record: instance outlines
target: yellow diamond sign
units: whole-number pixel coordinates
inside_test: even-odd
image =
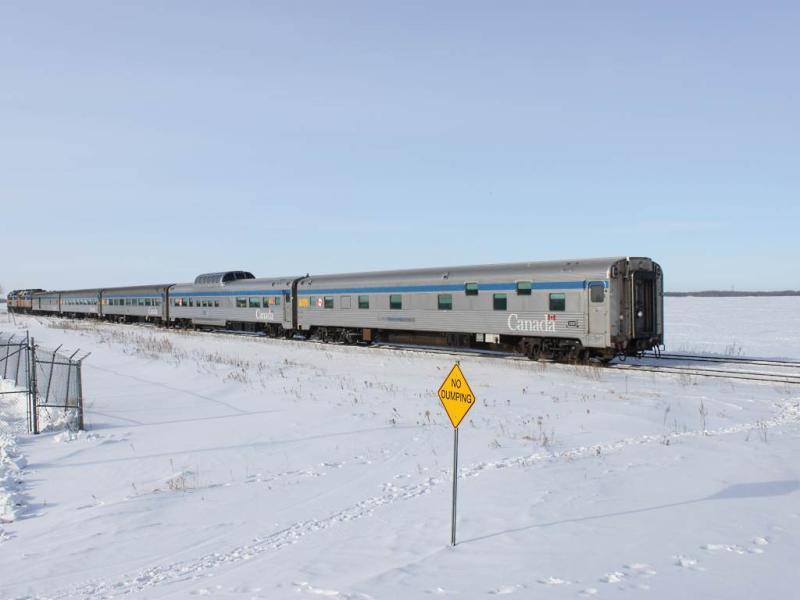
[[[451,370],[438,390],[438,395],[449,417],[454,428],[457,428],[464,417],[472,407],[475,401],[475,397],[458,363],[456,363]]]

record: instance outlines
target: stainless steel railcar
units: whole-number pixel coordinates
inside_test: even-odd
[[[170,323],[180,326],[202,326],[239,329],[251,331],[264,331],[273,336],[290,334],[293,329],[293,307],[292,286],[297,277],[271,278],[254,278],[251,273],[242,270],[201,275],[191,284],[177,284],[170,289]]]
[[[90,289],[67,291],[60,292],[60,311],[63,315],[72,317],[87,316],[98,317],[101,313],[100,298],[101,290],[99,289]]]
[[[168,298],[169,290],[175,284],[155,284],[113,288],[104,288],[101,292],[101,314],[104,318],[126,322],[135,321],[149,321],[167,323],[169,318],[168,311]]]
[[[46,314],[59,314],[61,311],[61,292],[46,291],[32,294],[32,304],[31,311],[35,313]]]
[[[297,330],[321,337],[346,341],[375,340],[420,341],[460,346],[487,344],[515,347],[532,358],[583,359],[592,356],[608,359],[616,354],[633,354],[663,344],[662,276],[660,267],[649,258],[612,258],[439,268],[305,277],[297,285]]]

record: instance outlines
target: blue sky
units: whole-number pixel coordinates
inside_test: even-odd
[[[667,289],[800,289],[800,76],[800,7],[797,3],[677,2],[650,3],[440,2],[2,2],[0,10],[0,282],[6,290],[19,287],[67,288],[192,280],[200,272],[243,268],[261,276],[614,255],[651,255],[664,266]]]

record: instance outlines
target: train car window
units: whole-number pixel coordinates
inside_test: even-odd
[[[465,284],[465,294],[468,296],[478,296],[479,287],[478,283],[474,282],[469,282]]]
[[[352,300],[351,301],[351,296],[341,296],[340,301],[340,308],[345,309],[350,309]]]
[[[220,307],[220,305],[219,300],[214,300],[214,307],[216,308]]]
[[[503,293],[499,293],[497,294],[493,294],[493,310],[503,311],[507,310],[507,294]]]
[[[188,306],[190,307],[194,307],[194,300],[193,298],[189,298],[188,301]]]
[[[516,287],[517,295],[531,295],[532,282],[528,281],[518,281]]]
[[[333,309],[334,307],[334,301],[333,297],[329,296],[325,296],[327,297],[324,297],[324,308],[327,309]]]
[[[361,309],[369,309],[369,296],[367,295],[361,295],[359,296],[358,297],[358,308]]]
[[[249,303],[249,308],[257,308],[261,307],[261,303],[259,299],[255,297],[249,297],[248,301]]]
[[[604,292],[604,287],[600,285],[594,285],[590,287],[590,296],[591,302],[598,303],[603,303],[605,295]]]
[[[565,294],[561,293],[551,293],[549,296],[549,311],[565,311]]]
[[[236,300],[236,307],[239,308],[246,308],[247,306],[247,299],[245,298],[237,297]]]
[[[275,305],[279,305],[281,304],[281,300],[280,296],[276,296],[274,297],[273,298],[273,302],[271,302]]]
[[[438,310],[452,310],[453,305],[452,296],[451,294],[439,294],[438,297]]]
[[[394,295],[390,295],[390,309],[394,310],[398,310],[402,309],[402,295],[396,294],[392,294]]]
[[[268,297],[263,297],[262,300],[262,306],[263,308],[267,308],[270,304],[270,298]]]

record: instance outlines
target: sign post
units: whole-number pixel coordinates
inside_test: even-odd
[[[451,526],[451,545],[456,546],[457,485],[458,469],[458,427],[465,416],[475,403],[475,397],[460,367],[460,363],[457,361],[438,390],[438,395],[454,429],[453,466],[453,480]]]

